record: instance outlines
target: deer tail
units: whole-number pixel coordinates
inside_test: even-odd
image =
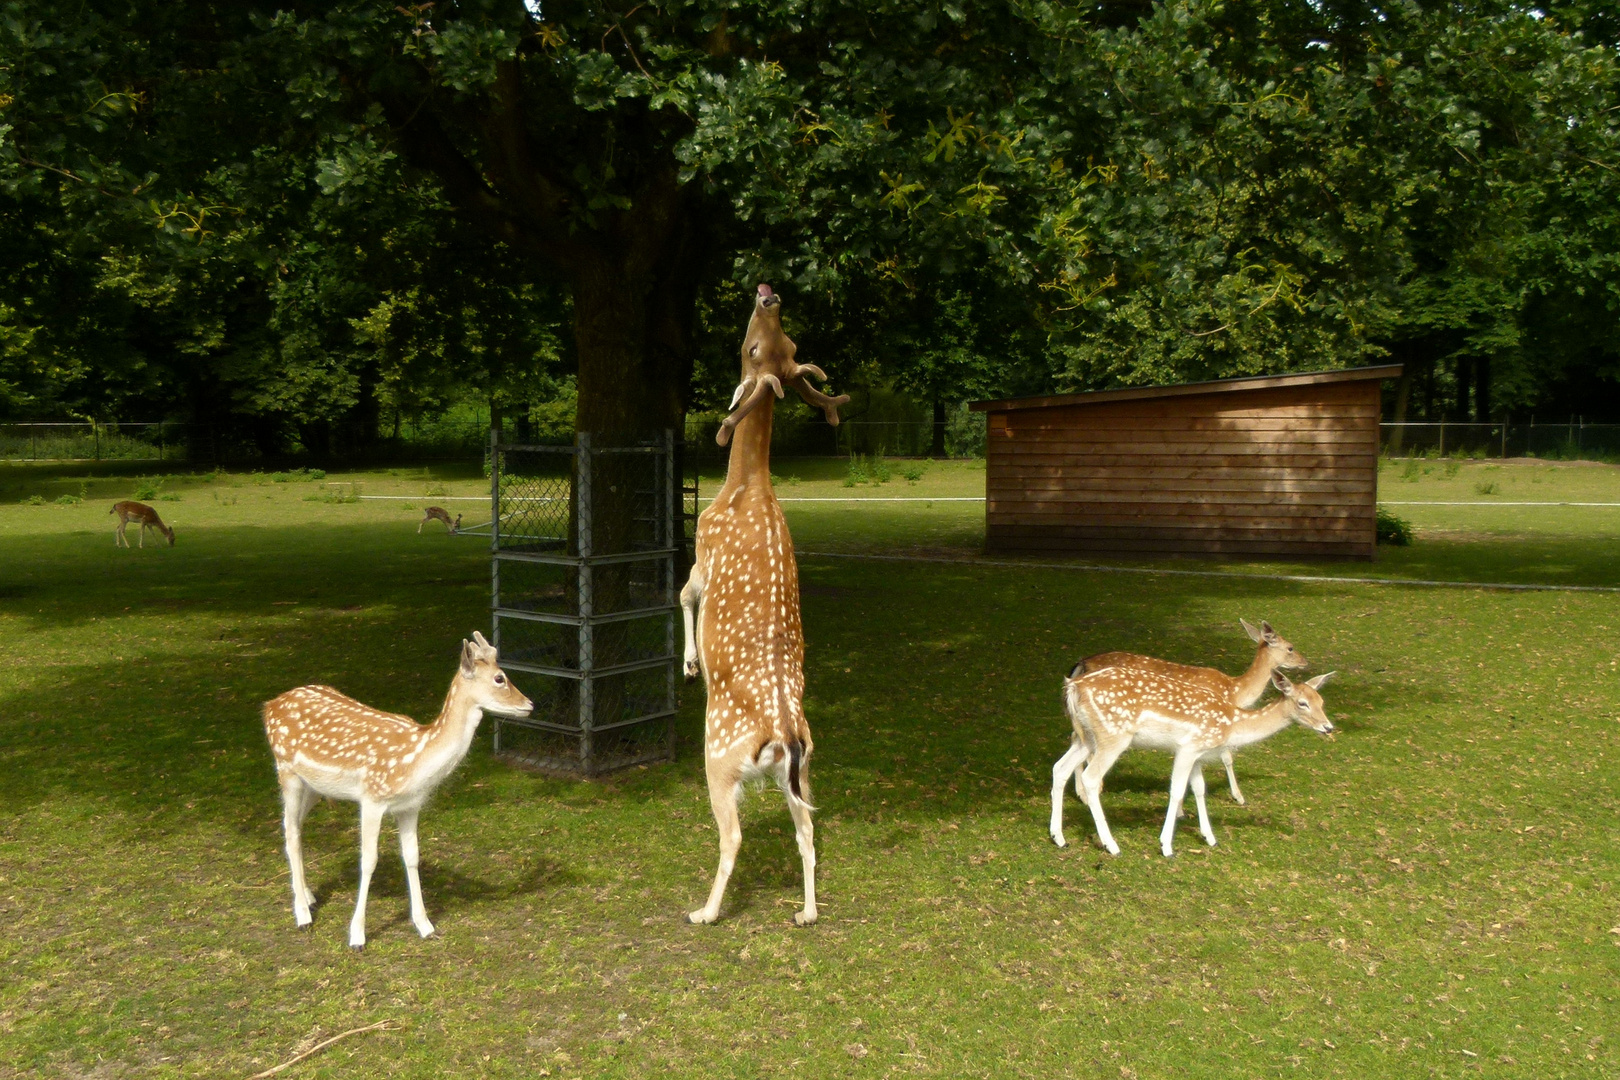
[[[788,771],[788,781],[790,798],[812,810],[816,809],[811,806],[805,796],[801,779],[803,752],[803,743],[796,736],[785,744],[789,756]]]

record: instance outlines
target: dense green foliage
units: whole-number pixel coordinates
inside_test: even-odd
[[[519,414],[552,401],[599,429],[658,426],[730,395],[737,333],[752,282],[768,278],[791,297],[786,315],[804,353],[840,380],[892,385],[937,408],[974,396],[1405,360],[1397,411],[1407,417],[1620,411],[1620,86],[1614,17],[1603,4],[1211,2],[896,4],[871,0],[665,0],[619,14],[584,3],[459,0],[431,5],[96,2],[72,6],[13,0],[0,7],[0,417],[155,414],[219,422],[266,450],[295,437],[313,446],[470,397]]]

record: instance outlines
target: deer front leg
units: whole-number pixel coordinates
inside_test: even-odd
[[[417,829],[419,810],[397,811],[395,817],[400,839],[401,853],[408,884],[412,922],[424,939],[436,931],[426,914],[419,877],[419,850]]]
[[[1170,784],[1170,804],[1167,811],[1166,822],[1161,833],[1161,849],[1164,857],[1173,857],[1173,834],[1188,784],[1197,762],[1197,751],[1189,747],[1177,751],[1174,761]]]
[[[695,924],[711,924],[718,918],[720,905],[740,847],[741,831],[737,803],[740,787],[737,781],[717,775],[716,762],[711,758],[710,785],[711,804],[719,836],[720,857],[716,875],[707,904],[702,909],[688,913],[688,920]]]
[[[695,624],[704,584],[700,563],[694,561],[687,583],[681,590],[680,599],[682,608],[685,637],[684,656],[684,672],[686,681],[690,683],[696,679],[700,672]]]
[[[1198,815],[1200,832],[1208,845],[1215,846],[1217,841],[1208,817],[1205,795],[1205,780],[1201,761],[1195,764],[1190,779],[1190,784],[1195,800]]]
[[[1085,794],[1080,778],[1079,768],[1088,755],[1086,746],[1081,739],[1076,738],[1069,749],[1053,766],[1052,809],[1049,827],[1049,836],[1059,848],[1068,846],[1063,831],[1063,811],[1064,789],[1070,778],[1074,775],[1077,794],[1084,800]]]
[[[361,949],[366,944],[365,925],[365,912],[370,882],[378,859],[378,842],[383,812],[383,805],[367,800],[360,803],[361,815],[360,828],[361,838],[361,871],[356,906],[350,925],[349,943],[352,948]]]
[[[1228,778],[1230,791],[1234,801],[1240,805],[1246,805],[1246,800],[1239,788],[1233,765],[1233,755],[1230,749],[1222,749],[1221,758]]]
[[[306,793],[312,795],[303,780],[294,774],[283,774],[281,785],[284,805],[284,833],[285,849],[288,860],[296,927],[303,928],[313,923],[310,908],[314,901],[313,896],[307,885],[301,845],[301,827],[308,808]]]

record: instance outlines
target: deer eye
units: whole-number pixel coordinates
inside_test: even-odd
[[[758,344],[750,345],[749,354],[751,358],[757,356],[758,348]]]
[[[493,680],[496,685],[504,685],[506,681],[504,674],[497,673]]]

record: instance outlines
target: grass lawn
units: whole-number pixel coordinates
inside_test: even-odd
[[[1620,596],[1108,574],[1077,569],[801,556],[823,921],[795,930],[800,863],[779,795],[745,802],[743,852],[717,926],[681,921],[706,895],[717,853],[698,752],[702,690],[685,693],[680,761],[584,785],[515,772],[491,760],[487,733],[422,817],[423,887],[439,936],[422,941],[411,928],[392,826],[385,827],[363,954],[345,946],[357,875],[357,814],[350,804],[317,807],[304,836],[317,910],[312,933],[294,930],[272,764],[257,714],[260,702],[302,682],[329,682],[377,706],[431,718],[451,677],[460,638],[488,624],[488,554],[481,540],[416,529],[421,504],[481,492],[475,471],[404,470],[283,483],[242,475],[166,480],[156,507],[177,527],[178,546],[115,551],[109,505],[134,491],[133,477],[81,481],[73,469],[0,468],[0,1066],[0,1077],[251,1076],[330,1034],[392,1018],[398,1028],[354,1036],[279,1075],[292,1077],[989,1076],[1163,1077],[1366,1076],[1606,1077],[1620,1074],[1620,828],[1613,807],[1620,784]],[[1061,852],[1046,837],[1051,765],[1068,743],[1058,684],[1077,655],[1120,647],[1237,670],[1251,655],[1237,618],[1269,619],[1322,670],[1342,672],[1324,695],[1341,735],[1333,742],[1291,729],[1237,758],[1248,807],[1235,806],[1211,773],[1214,849],[1184,820],[1173,861],[1157,855],[1170,759],[1141,751],[1123,757],[1104,796],[1122,856],[1106,856],[1071,791]],[[1418,527],[1418,543],[1368,564],[1286,566],[1310,573],[1620,585],[1620,509],[1431,507],[1398,507]],[[939,463],[918,478],[846,488],[840,462],[778,462],[783,498],[907,496],[923,503],[788,503],[800,550],[970,557],[982,542],[982,505],[925,501],[982,493],[982,468]],[[1400,461],[1382,473],[1385,500],[1620,501],[1620,469],[1472,464],[1405,479]],[[400,501],[337,502],[356,486]],[[1176,561],[1176,568],[1267,568]]]

